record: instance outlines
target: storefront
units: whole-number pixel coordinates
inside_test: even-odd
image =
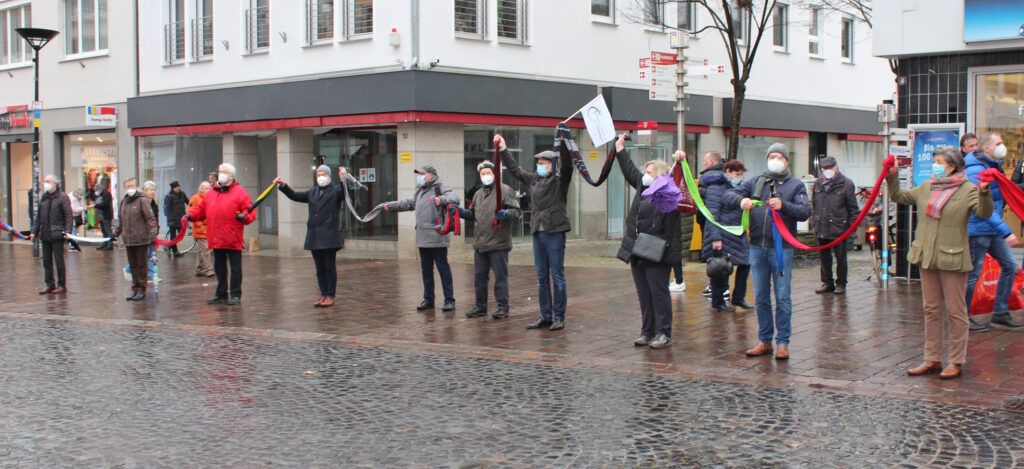
[[[336,128],[314,133],[314,155],[322,158],[322,164],[328,165],[332,171],[332,179],[337,179],[337,167],[344,166],[367,190],[350,190],[353,206],[359,214],[364,214],[377,205],[397,198],[397,138],[395,129],[356,129]],[[383,212],[369,223],[360,223],[350,216],[343,216],[341,228],[343,239],[359,239],[385,241],[397,241],[398,231],[398,215],[393,212]],[[310,185],[315,176],[312,169],[309,174]]]
[[[118,173],[116,133],[112,132],[90,132],[88,133],[69,133],[62,136],[63,159],[64,165],[64,191],[71,192],[78,190],[82,190],[84,194],[88,194],[87,199],[91,202],[94,189],[98,185],[110,192],[117,201],[119,177]],[[114,216],[118,218],[117,209],[115,205]]]
[[[178,181],[183,191],[190,196],[197,192],[199,183],[208,180],[208,174],[215,171],[222,160],[222,138],[220,134],[198,134],[196,135],[178,136],[168,135],[144,137],[139,139],[139,156],[141,173],[140,177],[143,181],[152,180],[157,184],[158,194],[166,194],[172,181]],[[161,211],[162,219],[160,223],[162,228],[167,228],[166,219]]]

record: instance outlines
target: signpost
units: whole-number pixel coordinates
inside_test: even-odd
[[[676,100],[676,74],[677,54],[651,51],[650,66],[648,74],[650,81],[650,100],[671,101]]]

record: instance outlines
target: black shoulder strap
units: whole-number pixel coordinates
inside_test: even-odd
[[[754,191],[751,196],[751,199],[757,200],[761,200],[761,195],[763,192],[764,187],[768,179],[762,175],[757,177]]]

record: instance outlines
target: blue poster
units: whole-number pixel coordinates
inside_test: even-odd
[[[945,145],[953,146],[959,150],[959,142],[960,134],[959,130],[953,129],[944,129],[942,130],[915,130],[913,143],[913,185],[917,186],[931,178],[932,170],[933,158],[932,154],[937,147]]]
[[[1018,0],[964,0],[964,42],[1013,39],[1017,38],[1024,39],[1024,1]]]

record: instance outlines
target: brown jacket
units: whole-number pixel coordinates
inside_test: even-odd
[[[930,181],[908,190],[900,189],[898,176],[889,174],[887,181],[891,199],[897,203],[907,205],[915,205],[919,214],[914,240],[907,255],[907,260],[923,269],[963,272],[970,272],[973,267],[970,254],[967,224],[971,214],[987,220],[993,209],[993,200],[990,190],[980,190],[971,182],[964,182],[943,207],[938,219],[925,214],[931,192]]]
[[[158,227],[156,218],[150,205],[150,200],[139,191],[135,196],[124,196],[119,205],[120,222],[113,234],[121,239],[126,246],[145,246],[151,244],[153,239],[158,236]]]

